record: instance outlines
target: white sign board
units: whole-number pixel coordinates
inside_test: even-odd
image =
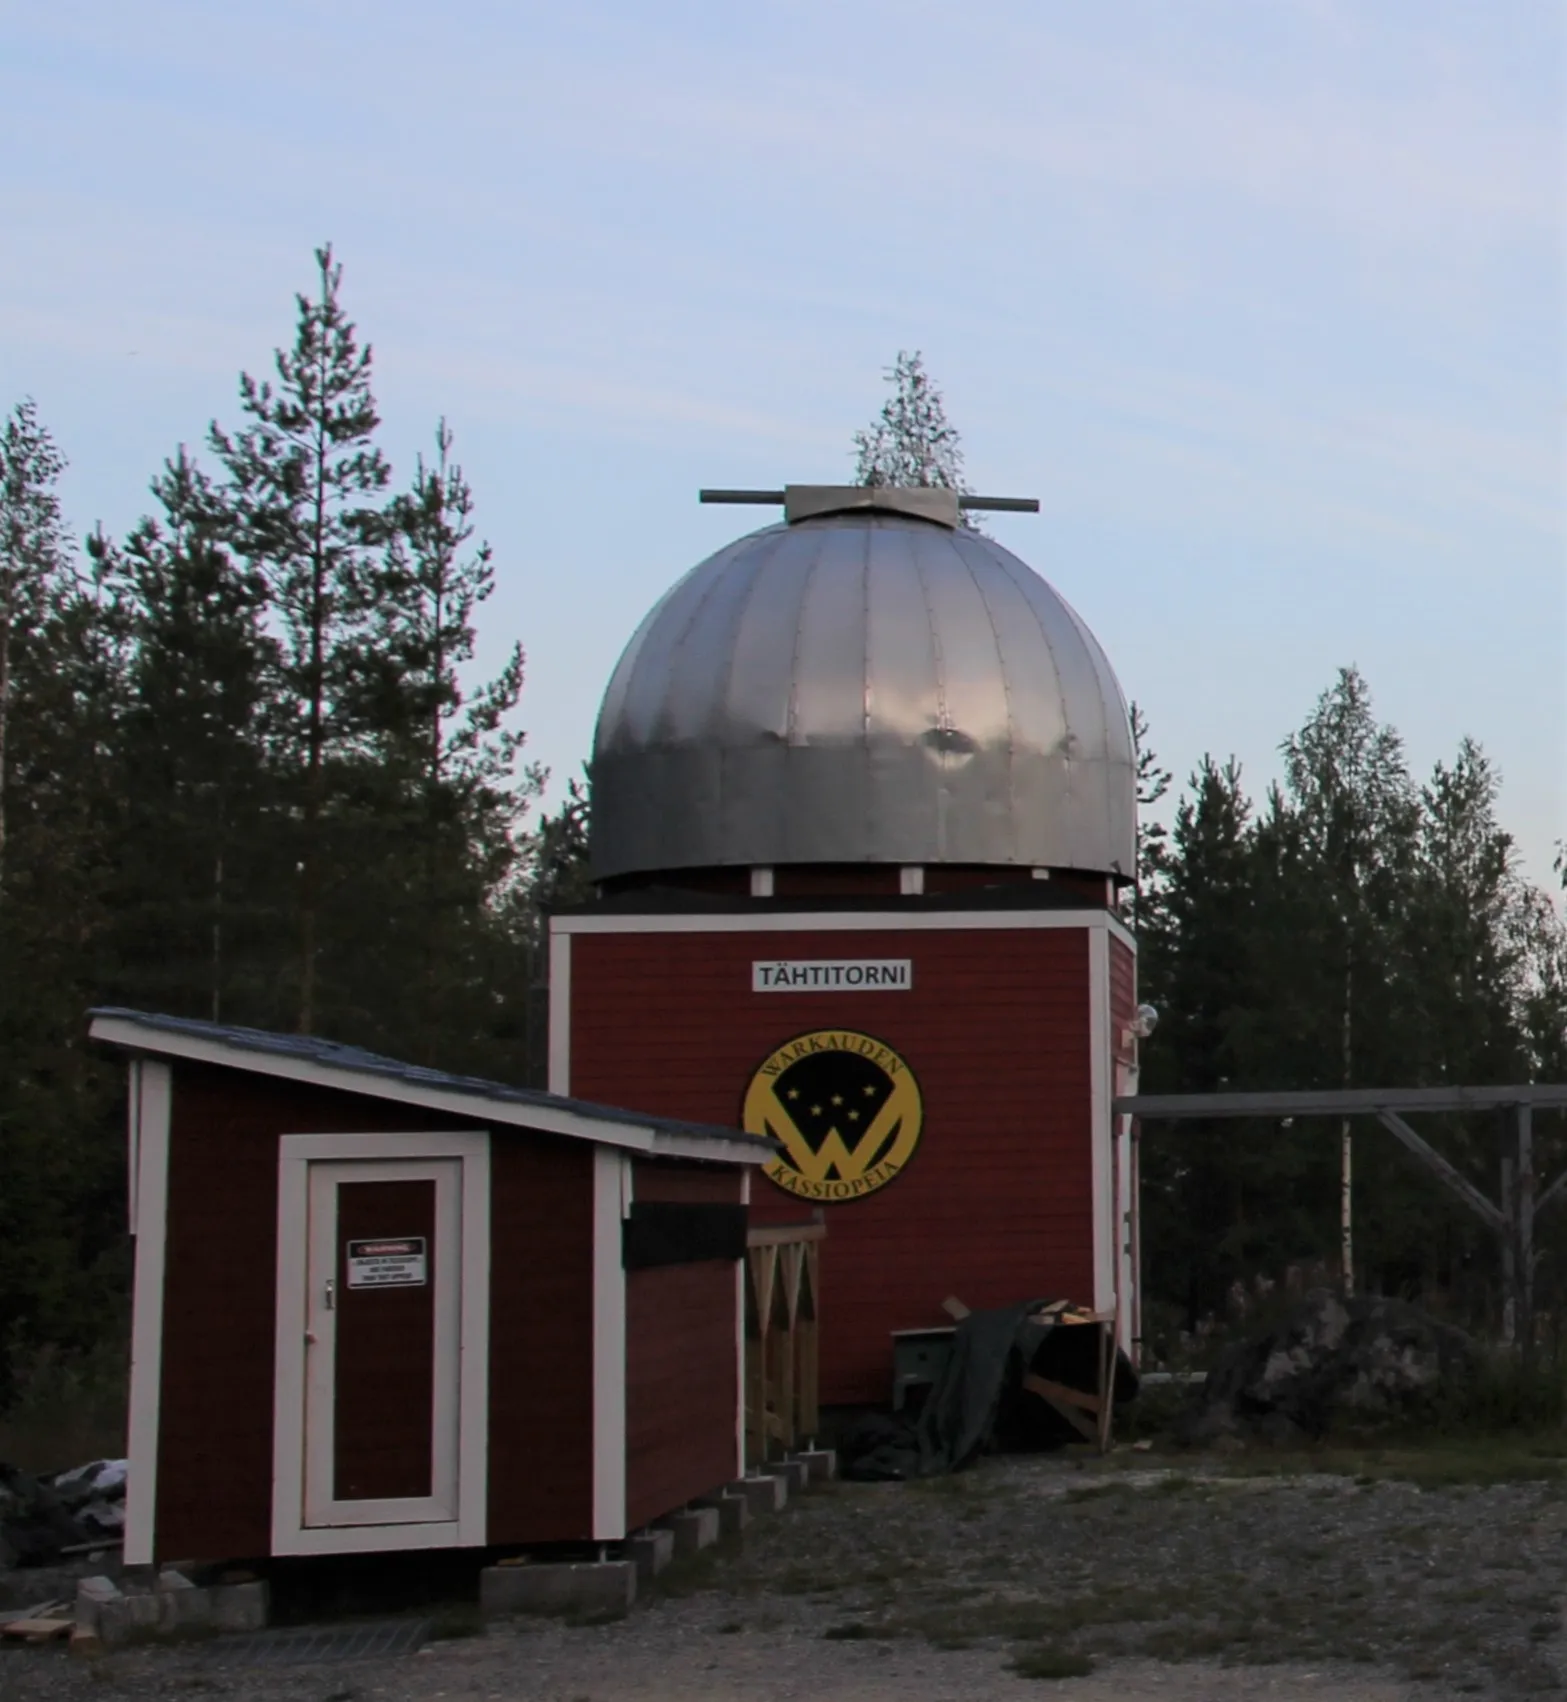
[[[350,1240],[347,1245],[347,1287],[352,1288],[403,1286],[424,1286],[427,1281],[426,1239],[422,1237],[404,1237],[375,1240]]]
[[[762,960],[753,962],[752,992],[869,991],[906,991],[912,989],[912,960]]]

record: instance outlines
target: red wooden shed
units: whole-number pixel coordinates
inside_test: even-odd
[[[91,1035],[130,1054],[130,1214],[135,1256],[126,1562],[613,1541],[742,1473],[743,1266],[749,1177],[773,1147],[734,1128],[704,1126],[415,1067],[328,1042],[109,1008],[93,1012]]]

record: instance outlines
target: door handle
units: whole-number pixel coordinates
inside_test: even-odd
[[[326,1310],[330,1311],[335,1309],[335,1279],[327,1279],[325,1283],[324,1302]]]

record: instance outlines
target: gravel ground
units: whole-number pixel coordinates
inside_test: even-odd
[[[751,1530],[743,1547],[714,1551],[665,1575],[655,1597],[620,1624],[592,1627],[524,1623],[442,1642],[401,1661],[268,1670],[226,1666],[220,1645],[130,1650],[83,1662],[43,1649],[0,1650],[0,1696],[11,1702],[222,1694],[265,1702],[429,1702],[435,1698],[526,1698],[530,1702],[654,1702],[731,1697],[757,1702],[936,1702],[1054,1696],[1077,1702],[1252,1702],[1435,1701],[1460,1695],[1512,1698],[1560,1691],[1567,1668],[1562,1612],[1567,1496],[1555,1481],[1424,1488],[1405,1482],[1328,1475],[1248,1476],[1213,1470],[1086,1470],[1052,1458],[991,1460],[969,1474],[919,1485],[831,1485]]]

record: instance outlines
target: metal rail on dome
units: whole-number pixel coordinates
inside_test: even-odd
[[[700,504],[782,506],[786,500],[785,490],[701,489],[698,494]],[[959,493],[957,500],[959,509],[965,511],[1018,512],[1037,513],[1040,508],[1039,498],[981,496]],[[863,489],[893,488],[868,486]]]

